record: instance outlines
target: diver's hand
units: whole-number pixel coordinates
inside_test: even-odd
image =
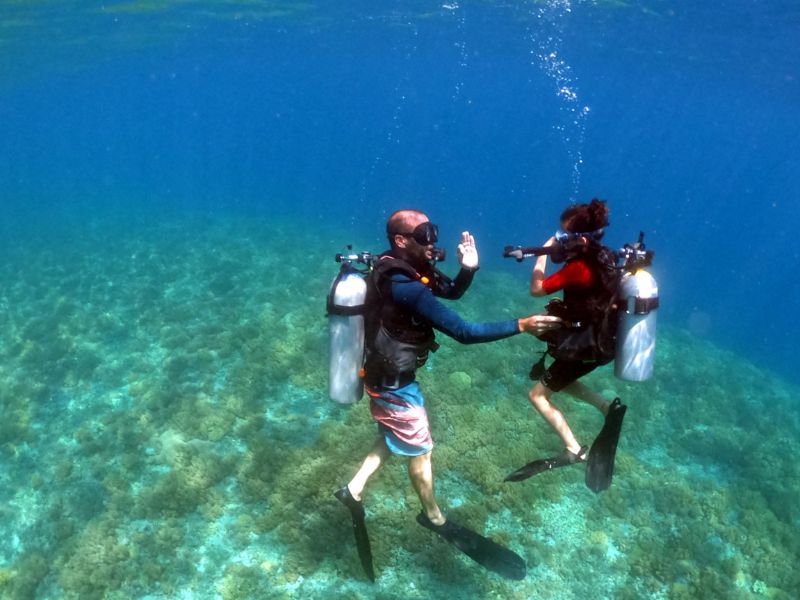
[[[551,330],[557,329],[562,326],[562,319],[558,317],[547,315],[533,315],[531,316],[518,319],[518,327],[520,332],[525,332],[534,335],[539,335]]]
[[[473,271],[478,269],[479,263],[479,258],[477,249],[474,238],[469,232],[466,231],[462,233],[461,243],[458,245],[457,252],[458,258],[461,268]]]

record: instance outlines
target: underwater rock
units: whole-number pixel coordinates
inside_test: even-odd
[[[466,390],[470,388],[472,384],[472,380],[469,374],[462,371],[457,371],[449,374],[449,381],[453,388],[457,390]]]
[[[157,461],[174,467],[180,465],[184,460],[184,453],[190,453],[200,455],[206,455],[214,452],[215,445],[211,442],[197,439],[186,440],[180,432],[172,430],[166,430],[158,436],[156,446],[159,450],[155,456]]]

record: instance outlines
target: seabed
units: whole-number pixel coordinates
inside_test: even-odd
[[[542,347],[534,338],[520,336],[489,345],[461,346],[447,339],[420,376],[432,419],[437,495],[450,516],[522,554],[530,567],[525,581],[511,583],[485,571],[413,521],[419,507],[401,460],[390,462],[374,479],[365,497],[377,576],[374,586],[363,577],[347,514],[331,493],[352,475],[376,433],[365,401],[345,408],[328,400],[325,297],[337,267],[331,258],[347,241],[308,232],[296,224],[257,217],[180,217],[149,222],[110,218],[9,242],[0,278],[0,598],[265,598],[533,598],[558,600],[604,598],[793,598],[800,586],[796,560],[800,552],[798,387],[685,331],[660,324],[656,375],[647,383],[631,384],[614,379],[611,366],[591,374],[585,382],[609,398],[620,395],[629,406],[611,489],[596,496],[584,486],[582,467],[560,469],[518,484],[503,483],[503,476],[527,461],[558,451],[558,441],[527,403],[527,373]],[[457,309],[469,320],[503,319],[542,309],[527,297],[524,280],[484,268]],[[565,397],[559,402],[581,441],[588,444],[601,427],[601,415]]]

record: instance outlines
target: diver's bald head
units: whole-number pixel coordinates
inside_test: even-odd
[[[395,235],[400,234],[407,234],[413,231],[417,225],[429,221],[429,217],[419,210],[411,209],[401,209],[393,213],[389,218],[386,225],[387,236],[391,245],[395,246],[394,239]]]

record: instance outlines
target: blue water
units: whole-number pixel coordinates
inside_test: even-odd
[[[248,371],[246,399],[279,398],[271,425],[259,431],[282,446],[314,444],[327,413],[303,414],[324,396],[318,368],[302,368],[288,380],[299,351],[324,348],[323,324],[305,321],[317,317],[336,265],[321,262],[353,242],[363,250],[381,251],[386,216],[398,207],[421,207],[439,224],[442,241],[451,254],[462,230],[476,235],[484,277],[510,275],[524,294],[529,268],[500,258],[505,244],[539,245],[552,234],[567,203],[604,197],[612,210],[606,243],[618,247],[645,232],[661,294],[658,326],[676,339],[653,393],[653,428],[666,404],[679,415],[712,397],[707,418],[721,410],[738,427],[778,397],[780,406],[797,406],[788,392],[770,390],[757,411],[752,403],[772,380],[800,384],[796,363],[800,212],[800,7],[789,0],[657,1],[253,2],[53,1],[3,3],[0,12],[0,257],[4,264],[0,309],[6,311],[0,354],[6,361],[2,402],[25,397],[35,408],[14,405],[15,424],[0,431],[2,455],[22,471],[40,464],[32,450],[44,424],[60,420],[69,429],[92,417],[93,407],[74,398],[94,399],[123,420],[142,392],[150,407],[167,402],[172,446],[205,452],[216,434],[192,432],[170,401],[174,388],[212,397],[234,385],[250,359],[282,365],[281,380]],[[642,433],[637,460],[660,469],[677,455],[709,461],[707,480],[723,481],[735,443],[709,447],[707,424],[678,425],[670,438],[684,450],[649,449]],[[64,476],[79,500],[75,518],[86,522],[120,505],[95,464],[92,473]],[[790,470],[771,478],[766,499],[783,527],[797,526],[796,510],[782,513]],[[12,522],[29,525],[43,552],[73,543],[19,512]],[[151,443],[124,441],[146,426],[129,418],[104,440],[113,464],[116,449]],[[63,559],[59,575],[42,576],[38,596],[84,589],[66,577],[71,563]],[[28,547],[22,529],[13,529],[16,539],[0,556],[16,561]],[[298,343],[286,349],[261,331],[265,322]],[[178,373],[159,399],[151,397],[148,383]],[[754,432],[779,450],[781,437],[760,421]],[[760,589],[758,576],[733,571],[729,580]],[[498,315],[506,300],[484,289],[482,297]],[[80,452],[92,457],[91,427],[79,435]],[[754,450],[736,466],[755,479]],[[741,379],[730,382],[713,367],[728,363]],[[177,578],[159,591],[168,597],[187,586]],[[41,512],[54,511],[41,490],[35,494]],[[688,568],[684,579],[701,588],[704,580]],[[225,366],[221,374],[202,379],[210,364]],[[230,345],[197,349],[198,339]],[[162,472],[144,469],[144,487]],[[148,585],[121,588],[144,597]],[[183,563],[166,567],[169,573],[191,571]],[[224,455],[239,441],[227,433]],[[789,410],[786,422],[797,426],[797,410]],[[275,346],[249,347],[252,338]],[[470,318],[485,318],[471,305]],[[314,424],[296,430],[296,420]]]
[[[613,208],[609,243],[621,245],[643,231],[658,257],[656,271],[663,294],[662,319],[742,352],[793,378],[793,346],[798,333],[794,315],[798,253],[792,234],[800,228],[797,206],[800,153],[798,11],[792,2],[726,2],[707,7],[692,2],[552,3],[346,3],[319,3],[272,14],[270,4],[143,3],[140,10],[121,10],[136,3],[51,3],[37,12],[23,4],[8,6],[3,44],[1,180],[4,222],[30,210],[42,216],[56,212],[84,217],[98,211],[163,206],[186,210],[281,212],[302,216],[309,227],[328,227],[341,232],[341,243],[378,230],[387,212],[403,204],[426,208],[451,239],[464,228],[476,229],[484,256],[500,269],[499,251],[505,243],[540,243],[554,228],[557,215],[565,203],[602,196]]]

